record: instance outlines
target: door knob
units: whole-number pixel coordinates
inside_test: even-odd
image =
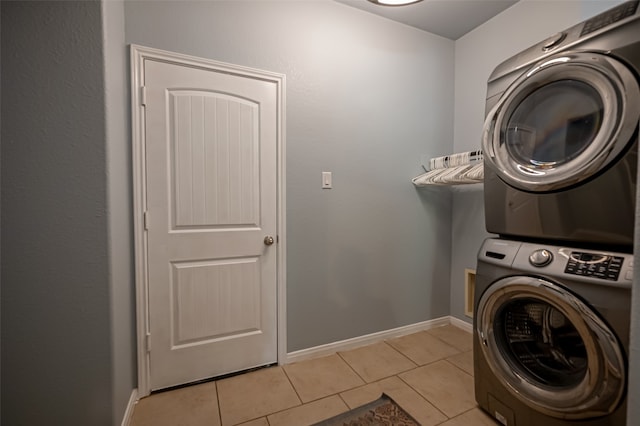
[[[265,236],[264,240],[264,244],[268,246],[272,245],[274,242],[275,241],[273,237],[271,236]]]

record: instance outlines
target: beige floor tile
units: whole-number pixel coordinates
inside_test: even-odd
[[[318,400],[268,416],[268,421],[270,426],[296,426],[313,424],[332,417],[345,412],[350,409],[338,395],[334,395],[329,397]]]
[[[474,375],[473,356],[473,351],[464,352],[447,358],[447,360],[463,370],[469,374],[473,376]]]
[[[215,382],[200,384],[160,393],[141,399],[135,406],[130,426],[169,426],[185,425],[194,426],[219,426],[220,424]]]
[[[268,421],[266,417],[262,417],[258,419],[257,419],[238,425],[239,426],[270,426]]]
[[[299,405],[300,401],[295,391],[281,367],[271,367],[229,378],[218,381],[217,386],[222,424],[229,425],[241,423]]]
[[[441,360],[399,375],[399,377],[407,383],[441,411],[451,418],[475,407],[474,386],[473,377],[445,360]]]
[[[309,424],[321,421],[377,399],[384,392],[424,426],[495,426],[497,423],[477,407],[474,397],[472,335],[454,326],[445,326],[325,357],[280,367],[264,369],[222,380],[155,394],[138,402],[133,413],[131,426],[224,426],[231,425],[254,426],[279,426]]]
[[[451,325],[446,325],[448,326],[438,327],[427,330],[427,332],[463,352],[469,351],[473,349],[473,345],[472,334],[458,327]]]
[[[389,344],[409,358],[418,365],[423,365],[460,353],[459,350],[424,331],[394,339],[388,341]]]
[[[354,387],[364,384],[362,380],[349,366],[338,354],[296,363],[284,366],[285,371],[303,402],[308,402],[341,392]]]
[[[474,408],[442,424],[441,426],[495,426],[500,424],[488,415],[478,408]]]
[[[382,342],[344,352],[338,354],[367,382],[372,382],[415,368],[417,365],[392,347]]]
[[[353,408],[364,405],[377,399],[384,393],[394,400],[423,426],[431,426],[439,424],[448,418],[438,410],[404,382],[397,377],[391,377],[386,379],[376,382],[351,390],[339,394],[351,408]]]

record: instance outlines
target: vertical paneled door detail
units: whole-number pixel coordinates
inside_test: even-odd
[[[277,362],[277,246],[265,244],[265,237],[277,236],[277,192],[278,86],[272,81],[240,73],[224,72],[171,61],[144,59],[141,102],[144,106],[144,153],[146,208],[145,221],[147,268],[149,388],[155,390]]]

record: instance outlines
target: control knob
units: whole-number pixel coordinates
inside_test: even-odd
[[[564,32],[560,32],[545,40],[542,45],[542,50],[546,52],[556,47],[566,38],[567,34]]]
[[[534,266],[538,267],[542,267],[548,265],[553,259],[553,254],[549,250],[545,249],[538,249],[533,252],[529,257],[529,262]]]

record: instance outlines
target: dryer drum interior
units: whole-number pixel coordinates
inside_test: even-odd
[[[625,364],[620,345],[615,335],[601,318],[567,289],[548,280],[527,276],[502,278],[487,288],[478,304],[476,330],[482,352],[494,375],[500,378],[513,395],[532,408],[547,415],[559,418],[580,419],[607,415],[617,408],[624,392],[625,382]]]
[[[521,164],[542,169],[548,169],[571,161],[585,150],[595,139],[603,124],[604,104],[595,88],[584,82],[573,79],[552,82],[534,90],[516,106],[506,122],[503,139],[509,156]]]

